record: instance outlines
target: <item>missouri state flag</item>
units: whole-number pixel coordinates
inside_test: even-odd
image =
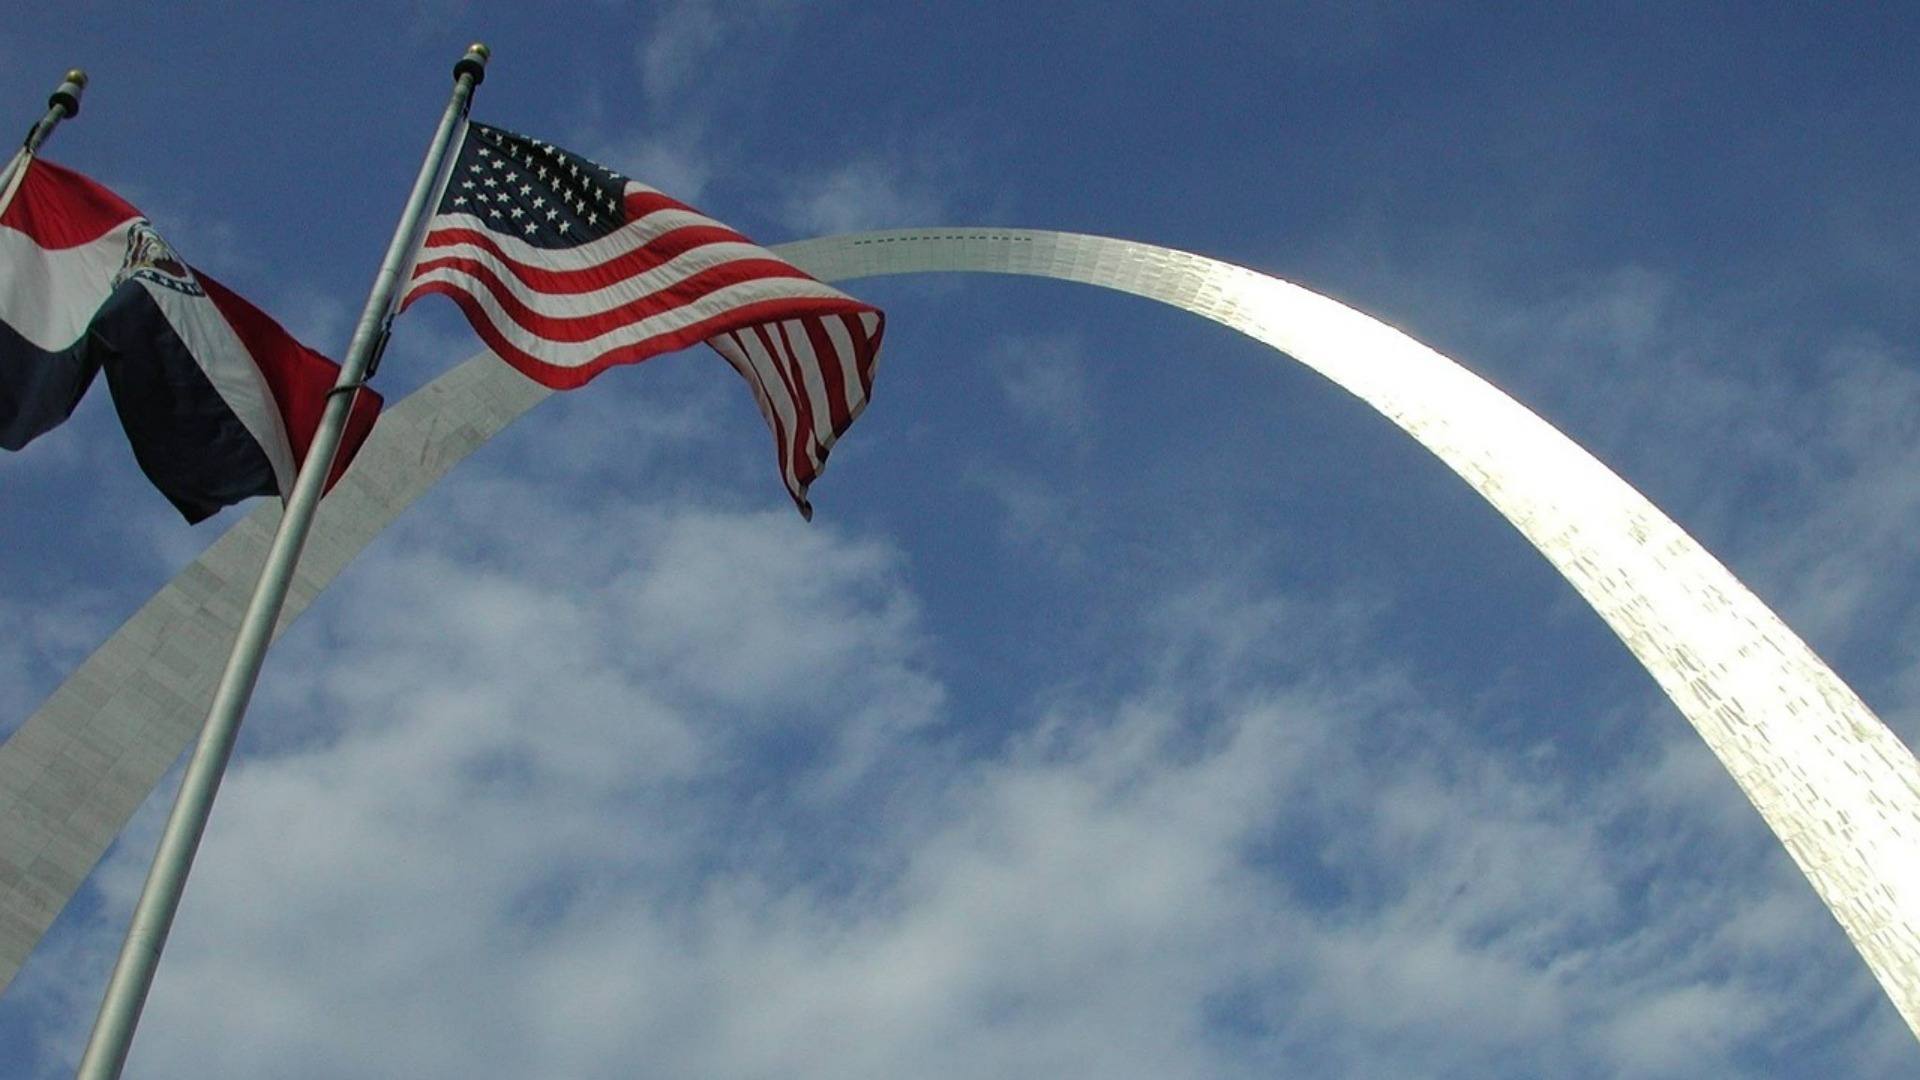
[[[428,293],[445,293],[461,307],[477,333],[499,356],[542,384],[558,389],[579,387],[612,365],[632,363],[705,341],[746,379],[775,440],[783,482],[803,516],[812,515],[807,493],[835,443],[867,405],[884,326],[882,312],[826,285],[729,228],[669,196],[548,143],[477,123],[469,125],[416,258],[403,306]]]
[[[96,375],[103,370],[138,464],[158,489],[192,523],[251,496],[289,493],[339,372],[334,362],[301,344],[259,309],[182,261],[136,209],[102,186],[73,171],[29,157],[15,175],[15,187],[0,216],[0,449],[17,450],[67,418]],[[328,485],[343,471],[369,432],[381,405],[377,394],[358,390]]]

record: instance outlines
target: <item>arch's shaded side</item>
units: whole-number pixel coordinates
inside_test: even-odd
[[[1243,268],[1152,245],[1045,231],[942,229],[849,235],[788,245],[781,252],[828,281],[923,271],[988,271],[1079,281],[1140,295],[1205,316],[1286,352],[1367,402],[1459,473],[1553,563],[1622,639],[1705,739],[1832,910],[1910,1026],[1920,1033],[1920,762],[1774,614],[1657,508],[1545,421],[1471,373],[1406,336],[1324,297]],[[134,809],[190,740],[203,714],[276,512],[270,506],[250,515],[128,622],[0,750],[0,979],[9,979]],[[450,467],[546,394],[483,353],[394,408],[322,510],[284,624],[378,532]]]
[[[0,747],[0,991],[5,987],[139,806],[198,734],[281,514],[278,502],[265,501],[224,534],[111,635]],[[486,352],[459,365],[384,413],[350,469],[321,504],[276,629],[282,632],[361,550],[443,474],[550,393]]]

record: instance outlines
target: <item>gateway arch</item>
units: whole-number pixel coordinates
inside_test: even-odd
[[[1366,402],[1460,474],[1556,567],[1637,657],[1732,775],[1845,930],[1909,1026],[1920,1035],[1920,761],[1809,648],[1721,564],[1627,483],[1534,413],[1452,361],[1373,319],[1305,289],[1245,268],[1168,248],[1085,235],[1014,229],[926,229],[852,234],[787,244],[778,253],[827,281],[927,271],[996,272],[1082,282],[1157,300],[1234,328],[1305,364]],[[0,990],[5,987],[134,812],[197,734],[280,511],[269,502],[242,519],[123,625],[0,748]],[[387,412],[350,471],[322,505],[281,618],[283,630],[356,554],[441,476],[549,393],[485,352],[455,367]]]

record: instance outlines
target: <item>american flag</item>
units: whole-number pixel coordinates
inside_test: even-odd
[[[476,123],[469,126],[418,255],[403,306],[428,293],[441,292],[457,302],[476,331],[497,354],[540,383],[560,390],[582,385],[610,366],[636,362],[704,340],[746,378],[777,443],[783,480],[803,515],[812,516],[806,494],[837,439],[866,406],[885,322],[883,313],[813,278],[727,227],[658,191],[548,143]]]

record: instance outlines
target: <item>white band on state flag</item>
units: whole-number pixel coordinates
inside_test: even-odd
[[[220,312],[204,295],[187,295],[148,281],[139,281],[185,346],[209,383],[265,455],[275,475],[278,491],[290,492],[298,467],[281,409],[250,350]]]
[[[84,245],[67,248],[45,249],[31,237],[11,227],[0,226],[0,308],[12,328],[38,348],[53,352],[71,346],[83,335],[98,308],[112,289],[112,280],[125,259],[132,220]]]

